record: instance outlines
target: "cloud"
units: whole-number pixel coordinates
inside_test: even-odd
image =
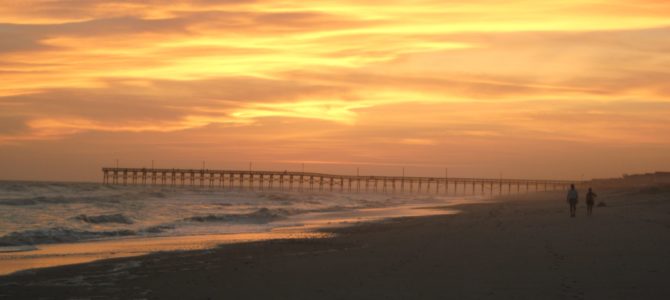
[[[350,122],[353,113],[349,109],[356,108],[361,104],[338,102],[336,97],[331,101],[307,101],[312,97],[330,98],[337,93],[346,93],[346,89],[331,86],[249,77],[233,77],[193,81],[117,79],[106,80],[104,88],[72,89],[52,89],[30,94],[0,97],[0,103],[12,117],[5,120],[7,127],[4,133],[10,133],[17,138],[22,135],[31,136],[31,139],[62,137],[87,131],[138,132],[150,131],[167,132],[191,129],[214,124],[248,124],[257,118],[270,117],[292,117],[321,119],[331,121]]]
[[[670,76],[669,5],[662,1],[612,1],[570,0],[553,3],[484,0],[470,1],[382,1],[176,1],[46,1],[28,0],[0,6],[0,78],[0,142],[37,153],[56,146],[71,150],[67,143],[77,144],[83,152],[100,153],[113,149],[159,148],[166,156],[179,157],[196,153],[203,156],[224,154],[242,159],[258,156],[289,160],[353,162],[369,161],[380,165],[398,162],[424,164],[432,160],[456,160],[467,166],[492,157],[502,160],[523,155],[543,161],[541,152],[553,153],[551,158],[575,152],[574,147],[668,147],[667,105],[670,101]]]
[[[271,117],[305,118],[332,121],[348,124],[354,124],[356,116],[355,110],[371,106],[373,104],[361,102],[329,101],[299,101],[297,102],[290,102],[270,104],[258,104],[254,105],[234,111],[231,116],[240,119],[249,119]]]
[[[399,141],[401,144],[414,145],[420,145],[424,146],[433,145],[437,144],[437,142],[433,140],[429,139],[411,138],[404,138],[406,139],[402,139]]]
[[[112,16],[131,16],[151,18],[170,16],[173,11],[186,10],[199,10],[210,11],[214,9],[228,8],[258,2],[254,0],[177,0],[173,1],[155,0],[138,1],[130,0],[122,0],[113,2],[97,0],[62,0],[58,1],[44,0],[27,0],[0,7],[0,14],[4,19],[19,23],[31,22],[49,24],[104,18]]]
[[[25,118],[18,116],[4,115],[0,114],[0,135],[4,135],[21,133],[27,130],[26,122]],[[5,108],[7,107],[0,106],[1,107]]]
[[[54,24],[24,24],[0,23],[0,39],[5,41],[0,46],[0,52],[14,52],[24,50],[42,50],[53,49],[44,41],[49,39],[62,37],[97,38],[114,36],[127,38],[130,36],[163,35],[167,38],[177,35],[187,35],[195,36],[210,33],[215,34],[219,37],[226,36],[239,36],[245,34],[275,34],[283,32],[312,32],[327,29],[345,28],[359,26],[373,23],[368,21],[344,18],[321,12],[300,11],[296,12],[265,12],[243,11],[190,11],[176,14],[172,17],[147,19],[140,16],[134,16],[130,15]],[[6,41],[15,41],[10,43]]]

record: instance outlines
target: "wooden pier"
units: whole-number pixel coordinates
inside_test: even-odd
[[[367,193],[395,193],[459,195],[496,195],[539,191],[562,190],[568,189],[572,181],[556,180],[545,180],[470,178],[434,177],[376,176],[340,175],[304,172],[276,171],[215,170],[205,169],[173,169],[151,168],[103,168],[103,183],[117,185],[145,185],[179,187],[196,187],[214,189],[223,189],[238,190],[242,189],[255,190],[314,191]]]

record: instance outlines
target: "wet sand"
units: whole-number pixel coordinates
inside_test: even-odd
[[[595,208],[594,217],[587,217],[583,202],[579,205],[577,218],[570,218],[563,193],[550,193],[504,198],[492,203],[460,206],[462,213],[453,215],[403,218],[351,227],[330,229],[336,237],[321,239],[290,239],[226,245],[210,250],[158,253],[145,256],[98,261],[93,263],[36,270],[0,278],[0,298],[15,299],[25,298],[178,299],[470,299],[670,299],[670,287],[667,283],[670,273],[670,188],[601,192],[598,200],[604,200],[609,206]]]

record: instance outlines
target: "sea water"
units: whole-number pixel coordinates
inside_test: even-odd
[[[130,253],[144,253],[153,251],[206,248],[217,242],[256,239],[282,238],[301,232],[300,237],[307,231],[294,229],[353,223],[395,217],[450,212],[445,210],[431,210],[427,208],[458,202],[458,198],[440,195],[362,194],[351,193],[262,190],[240,190],[106,185],[94,183],[25,182],[13,181],[0,181],[0,261],[18,263],[27,257],[42,258],[54,255],[53,249],[60,249],[56,255],[64,256],[88,247],[96,249],[91,257],[108,258],[114,252],[121,256]],[[128,251],[112,251],[104,247],[124,249]],[[43,266],[57,265],[52,259]],[[7,269],[11,271],[24,269],[20,266]],[[137,245],[136,251],[130,251],[128,246]],[[90,261],[80,257],[73,262]],[[151,249],[139,245],[155,245]]]

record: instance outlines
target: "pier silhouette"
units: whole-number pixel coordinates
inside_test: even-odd
[[[353,175],[343,175],[307,172],[239,170],[185,169],[143,168],[107,168],[102,168],[104,184],[121,185],[148,185],[178,187],[191,187],[227,189],[306,191],[389,193],[433,194],[456,195],[497,195],[538,191],[567,190],[574,181],[521,179],[483,178],[426,177]]]

